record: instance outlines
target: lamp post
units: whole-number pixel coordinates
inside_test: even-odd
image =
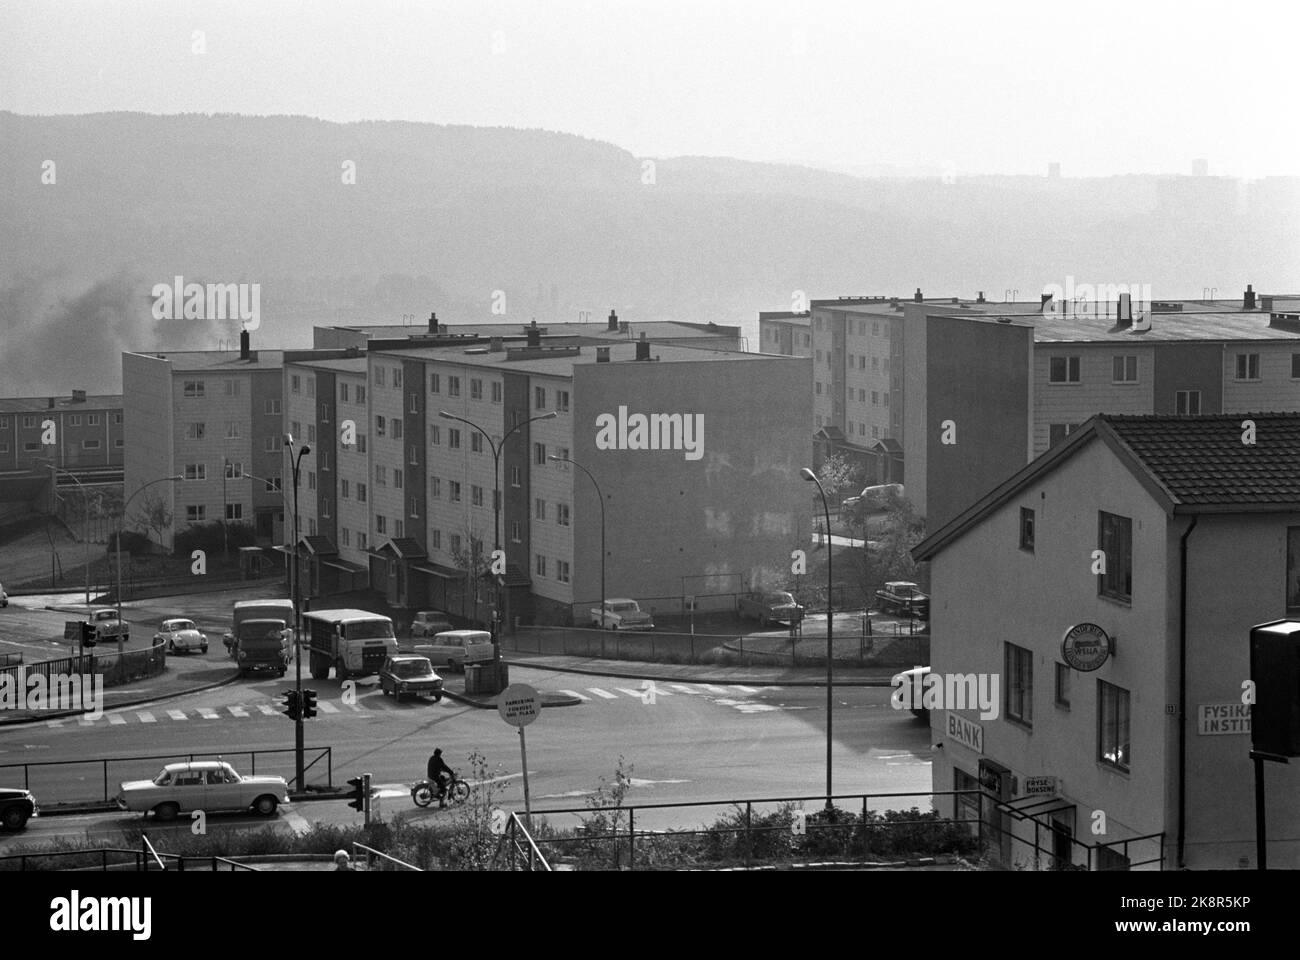
[[[90,603],[89,525],[89,492],[85,486],[75,475],[58,467],[52,458],[40,457],[35,459],[49,463],[52,472],[51,481],[51,504],[52,510],[57,494],[57,474],[62,473],[71,478],[81,491],[83,502],[83,535],[85,580],[85,601],[88,607]]]
[[[302,445],[295,454],[293,434],[284,434],[284,445],[288,451],[292,468],[293,496],[292,596],[294,611],[294,639],[295,687],[298,704],[302,703],[301,638],[300,613],[300,567],[298,555],[299,529],[299,501],[298,497],[301,459],[312,450],[308,444]],[[302,714],[300,709],[295,720],[295,782],[299,791],[304,790],[304,731]]]
[[[504,448],[505,442],[513,433],[532,422],[557,418],[558,413],[553,411],[521,421],[506,431],[498,445],[478,424],[467,419],[453,415],[446,411],[439,411],[440,418],[461,422],[475,429],[487,442],[493,454],[494,470],[493,506],[494,512],[494,553],[501,551],[500,538],[500,523],[501,501],[499,478],[500,455]],[[500,656],[498,621],[505,619],[503,596],[508,603],[508,595],[502,589],[504,575],[495,581],[497,586],[497,610],[492,625],[492,639],[494,651],[494,662],[499,662]]]
[[[827,619],[826,742],[826,806],[829,811],[832,807],[832,726],[833,712],[832,708],[833,672],[833,575],[832,570],[833,546],[830,535],[829,509],[824,488],[812,469],[802,468],[801,475],[805,481],[815,482],[822,500],[826,522],[827,569],[828,573]]]
[[[149,487],[158,483],[180,481],[184,479],[180,474],[153,480],[142,485],[124,502],[119,520],[115,542],[116,574],[116,614],[119,627],[118,641],[119,655],[122,651],[123,645],[121,630],[122,614],[121,538],[123,531],[127,510],[131,501]]]
[[[599,486],[594,477],[586,467],[571,458],[555,456],[553,455],[548,458],[553,461],[570,463],[579,468],[591,481],[596,490],[601,508],[601,600],[600,607],[602,614],[602,626],[603,622],[606,600],[606,528],[604,498]],[[601,639],[602,649],[602,658],[605,654],[604,645],[604,632],[602,631]]]

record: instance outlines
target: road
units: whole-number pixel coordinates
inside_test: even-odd
[[[825,784],[825,690],[820,688],[658,684],[652,698],[642,682],[514,667],[510,680],[582,697],[578,706],[549,708],[526,730],[533,809],[580,806],[602,777],[611,778],[620,755],[634,770],[628,803],[687,802],[817,794]],[[247,751],[291,748],[293,724],[277,712],[282,680],[250,680],[149,706],[108,713],[97,721],[52,721],[0,731],[0,782],[22,784],[22,769],[2,765],[71,760],[54,767],[30,767],[30,785],[40,802],[100,798],[123,780],[153,776],[166,760],[123,757],[220,753],[242,772],[251,772]],[[474,750],[486,756],[503,807],[523,809],[518,735],[495,714],[451,701],[398,703],[380,694],[372,679],[358,684],[354,703],[347,703],[336,681],[312,681],[320,696],[321,716],[307,723],[307,747],[331,745],[334,784],[369,771],[385,816],[402,811],[418,818],[448,816],[443,810],[416,811],[407,792],[434,746],[440,746],[461,775],[469,774],[467,755]],[[929,728],[889,705],[890,687],[843,687],[835,689],[834,788],[836,793],[930,791]],[[117,813],[77,818],[37,818],[23,834],[0,838],[0,852],[17,842],[72,834],[113,836],[123,820]],[[341,801],[296,803],[275,817],[279,829],[304,829],[308,821],[352,822],[360,816]],[[682,827],[713,819],[713,812],[687,809],[637,817],[645,828]],[[257,773],[292,774],[291,751],[258,759]],[[209,828],[259,826],[257,818],[212,816]],[[921,797],[902,803],[872,803],[872,807],[926,805]],[[324,781],[323,760],[309,774],[308,781]]]

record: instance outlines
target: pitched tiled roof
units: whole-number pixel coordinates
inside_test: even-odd
[[[1105,416],[1100,418],[1168,493],[1176,505],[1294,504],[1300,502],[1300,413],[1262,413],[1195,417],[1144,416]],[[1244,422],[1251,421],[1255,427],[1254,444],[1243,443]]]

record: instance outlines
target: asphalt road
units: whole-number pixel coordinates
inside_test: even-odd
[[[611,778],[620,755],[634,770],[628,803],[696,802],[742,798],[814,795],[825,790],[825,690],[813,687],[745,687],[674,683],[657,685],[652,698],[642,682],[514,667],[510,680],[584,697],[578,706],[549,708],[526,731],[533,810],[581,805],[602,777]],[[153,705],[110,712],[97,721],[53,721],[0,731],[0,782],[22,784],[22,770],[2,765],[31,762],[74,761],[29,769],[29,781],[40,802],[101,798],[122,780],[152,777],[167,760],[125,758],[219,753],[242,772],[252,772],[248,750],[285,750],[258,757],[256,773],[292,773],[292,723],[277,712],[282,680],[250,680]],[[423,775],[426,756],[439,745],[462,776],[471,774],[466,756],[474,750],[486,756],[502,807],[523,809],[519,735],[495,714],[451,701],[398,703],[380,694],[372,679],[360,683],[350,704],[334,680],[311,682],[321,698],[321,716],[307,723],[307,747],[330,745],[333,783],[369,771],[383,815],[448,816],[443,810],[418,811],[408,798],[409,783]],[[839,687],[834,694],[834,792],[873,793],[931,790],[929,730],[909,714],[891,708],[888,687]],[[112,836],[120,829],[122,814],[37,818],[23,834],[0,835],[0,852],[13,845],[60,835]],[[361,816],[341,801],[294,803],[273,818],[278,829],[304,829],[309,821],[352,822]],[[695,808],[637,815],[639,828],[694,826],[720,812]],[[211,815],[209,829],[260,827],[267,822],[254,817]],[[919,798],[871,803],[875,809],[927,803]],[[325,780],[323,759],[308,775],[309,782]]]

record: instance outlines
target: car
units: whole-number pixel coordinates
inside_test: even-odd
[[[738,601],[738,612],[741,619],[752,618],[758,621],[761,627],[771,623],[782,622],[792,624],[799,622],[804,617],[804,607],[797,603],[793,595],[785,591],[769,591],[743,594]]]
[[[29,818],[39,816],[39,810],[35,797],[29,790],[18,788],[0,788],[0,827],[10,831],[16,831],[24,828]]]
[[[929,711],[923,704],[925,678],[932,672],[929,666],[913,668],[895,675],[890,680],[896,692],[893,696],[898,698],[896,702],[909,708],[913,715],[924,720],[929,720]]]
[[[929,612],[929,596],[920,591],[915,582],[901,581],[886,582],[883,589],[876,591],[876,595],[880,609],[887,613],[905,614],[927,621]]]
[[[240,776],[229,763],[222,761],[192,761],[167,764],[154,779],[122,782],[116,800],[119,809],[154,815],[157,820],[173,820],[180,814],[200,810],[207,813],[223,811],[253,811],[263,816],[273,816],[279,804],[288,802],[288,783],[283,777],[266,775]]]
[[[386,659],[378,674],[381,693],[386,696],[393,695],[400,702],[407,693],[419,696],[431,694],[434,702],[439,702],[443,695],[443,680],[435,671],[429,659],[422,655],[400,654]]]
[[[850,507],[860,504],[869,509],[881,509],[887,505],[892,498],[904,498],[904,486],[898,482],[865,487],[860,494],[845,498],[842,502],[843,506]]]
[[[636,600],[625,598],[605,599],[603,609],[599,607],[590,609],[591,625],[604,629],[641,631],[654,629],[652,615],[647,611],[642,611]]]
[[[415,653],[425,656],[435,665],[445,665],[452,671],[463,670],[464,665],[493,660],[494,650],[489,632],[482,630],[448,630],[435,635],[428,644],[418,644],[414,646]]]
[[[112,608],[102,608],[93,611],[90,616],[89,621],[94,627],[96,632],[96,639],[101,642],[106,641],[116,641],[119,637],[124,642],[129,642],[129,623],[123,620],[119,620],[116,610]]]
[[[159,630],[153,637],[155,645],[167,643],[167,653],[174,653],[181,650],[192,651],[197,648],[202,654],[208,651],[208,641],[206,635],[199,631],[193,620],[176,618],[164,620]]]
[[[429,637],[455,629],[448,616],[440,611],[421,611],[416,614],[410,628],[410,638],[418,638]]]

